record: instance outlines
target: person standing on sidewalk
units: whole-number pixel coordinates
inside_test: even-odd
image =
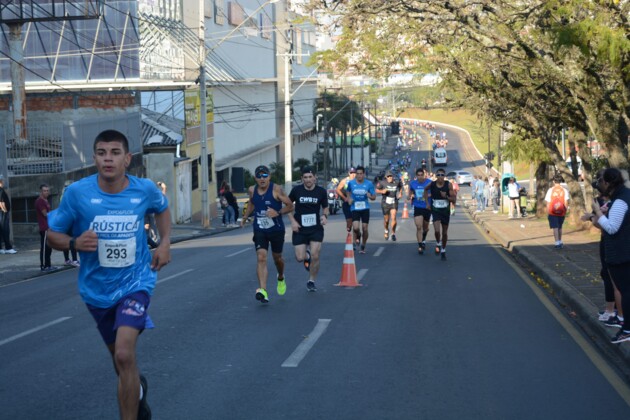
[[[4,186],[4,180],[2,175],[0,173],[0,254],[14,254],[18,252],[13,247],[10,238],[10,220],[11,202]],[[4,243],[4,249],[1,248]]]
[[[40,238],[40,267],[41,271],[46,272],[54,271],[58,269],[57,267],[51,267],[51,259],[52,249],[47,242],[47,232],[49,227],[48,222],[48,215],[51,210],[51,207],[48,198],[50,194],[50,187],[46,184],[40,184],[40,194],[35,203],[35,207],[39,230]]]
[[[445,169],[438,169],[436,172],[437,181],[431,183],[428,189],[425,190],[425,200],[430,199],[428,208],[430,209],[433,220],[436,243],[435,253],[440,256],[442,260],[446,260],[446,247],[448,239],[448,228],[450,220],[450,207],[449,203],[456,202],[456,197],[451,183],[445,179]]]
[[[563,248],[562,235],[562,229],[568,207],[568,203],[570,199],[569,191],[561,185],[563,181],[562,177],[558,174],[553,177],[553,186],[549,188],[546,193],[545,200],[548,204],[548,217],[549,225],[553,232],[555,243],[555,248],[559,249]]]
[[[76,249],[81,254],[81,266],[79,272],[79,292],[96,322],[99,332],[113,359],[115,371],[118,377],[118,400],[121,419],[151,419],[151,412],[147,402],[147,380],[138,371],[136,348],[139,336],[145,329],[155,327],[147,313],[159,270],[170,262],[170,235],[171,219],[167,199],[152,180],[138,178],[125,173],[132,159],[126,135],[114,130],[107,130],[100,133],[93,142],[94,158],[97,174],[82,179],[69,186],[59,208],[50,213],[48,239],[52,247],[59,250]],[[148,248],[143,221],[146,213],[154,213],[161,239],[152,256]]]
[[[64,260],[66,266],[79,267],[80,265],[78,258],[76,249],[72,250],[63,250]],[[65,185],[64,183],[64,188],[60,197],[60,203],[63,199],[63,197],[68,187],[68,186],[72,184],[72,180],[66,180]],[[72,259],[69,258],[72,257]]]
[[[498,179],[494,179],[492,186],[490,190],[490,195],[493,207],[493,213],[497,215],[498,211],[500,203],[500,198],[501,190]]]
[[[376,193],[382,194],[382,201],[381,205],[384,219],[384,235],[386,242],[390,236],[390,220],[391,222],[391,237],[392,241],[396,241],[396,230],[397,224],[396,217],[399,201],[402,197],[403,185],[401,181],[395,181],[392,171],[387,171],[385,175],[385,180],[380,180],[377,184],[376,189]]]
[[[237,213],[235,209],[235,205],[237,201],[234,195],[231,191],[229,184],[224,185],[224,190],[221,196],[221,206],[224,212],[224,224],[228,227],[236,227]]]
[[[418,245],[418,252],[421,256],[426,248],[426,237],[428,234],[431,215],[430,209],[428,207],[425,192],[431,183],[432,181],[426,178],[426,168],[422,167],[416,169],[416,179],[410,183],[410,194],[408,200],[412,203],[414,211],[414,221],[416,228],[416,234]]]
[[[630,189],[625,186],[621,171],[614,168],[605,169],[600,182],[604,193],[611,198],[611,205],[607,215],[604,215],[597,199],[593,200],[594,222],[601,227],[603,232],[604,250],[604,256],[612,281],[621,294],[621,314],[630,313]],[[630,327],[618,314],[621,330],[610,340],[614,343],[619,343],[625,341],[630,341]]]
[[[348,183],[347,192],[348,190],[347,201],[351,207],[353,228],[356,244],[360,244],[360,249],[359,253],[364,254],[369,233],[369,229],[370,209],[368,199],[374,201],[376,198],[374,184],[365,178],[365,168],[359,165],[356,170],[356,178]]]
[[[484,203],[484,193],[485,185],[486,185],[482,177],[483,176],[478,176],[478,177],[475,183],[475,187],[476,203],[477,203],[476,208],[476,212],[482,212],[485,210]]]
[[[316,176],[311,167],[304,167],[302,171],[302,184],[293,188],[289,195],[289,199],[294,203],[295,214],[288,213],[293,232],[292,241],[297,261],[304,264],[305,269],[310,273],[306,289],[314,293],[317,289],[315,284],[320,264],[319,257],[324,235],[324,229],[329,215],[327,191],[316,184]]]
[[[516,182],[515,178],[511,177],[508,182],[507,188],[508,192],[508,196],[510,201],[509,214],[509,218],[519,218],[521,213],[520,204],[519,187]]]
[[[284,274],[284,261],[282,255],[284,242],[285,228],[282,215],[290,213],[294,207],[292,202],[280,186],[270,181],[270,169],[262,164],[255,169],[255,175],[256,185],[249,187],[249,200],[247,209],[241,222],[242,228],[249,216],[254,212],[253,231],[253,236],[257,257],[257,274],[259,285],[254,297],[262,303],[269,303],[267,288],[268,271],[267,264],[269,246],[271,243],[272,257],[277,270],[277,295],[284,295],[286,291],[286,284]]]

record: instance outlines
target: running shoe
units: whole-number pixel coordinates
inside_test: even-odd
[[[365,247],[365,245],[361,245],[359,253],[362,254],[366,254]]]
[[[17,252],[16,250],[12,248],[13,249],[5,250],[4,250],[3,254],[16,254]]]
[[[446,254],[445,252],[441,252],[441,259],[442,261],[446,261],[447,257],[446,259]]]
[[[277,283],[277,294],[281,296],[285,294],[286,290],[286,283],[285,278],[279,279],[281,278],[278,278]]]
[[[72,261],[70,260],[66,260],[65,263],[66,266],[73,266]]]
[[[621,328],[623,323],[617,316],[610,316],[608,320],[604,321],[604,325],[615,328]]]
[[[384,239],[387,241],[389,238],[389,232],[390,231],[386,230],[384,232]]]
[[[620,343],[626,341],[630,341],[630,332],[622,330],[620,330],[611,340],[612,343]]]
[[[397,235],[393,234],[392,233],[391,240],[395,242],[397,239],[396,240],[396,236]]]
[[[421,246],[419,246],[418,249],[418,254],[423,255],[424,253],[424,248]]]
[[[147,398],[148,386],[146,378],[142,375],[140,375],[140,384],[142,388],[142,394],[143,392],[142,398],[139,403],[137,420],[151,420],[152,414],[149,406],[147,402]]]
[[[310,271],[311,255],[310,251],[308,250],[306,250],[306,257],[304,261],[303,262],[304,268],[307,270],[305,271]]]
[[[613,313],[604,311],[600,311],[598,314],[598,320],[602,322],[608,321],[607,320],[611,317],[616,316],[616,313]]]
[[[310,280],[307,283],[307,290],[310,292],[316,292],[317,290],[316,286],[314,281]]]
[[[436,256],[440,254],[441,248],[439,245],[436,245],[435,250],[435,254]]]
[[[256,296],[255,294],[256,300],[262,301],[260,302],[262,303],[267,303],[269,302],[268,295],[265,289],[260,288],[256,290]]]
[[[455,214],[455,208],[451,208],[450,210],[450,214],[451,216]]]

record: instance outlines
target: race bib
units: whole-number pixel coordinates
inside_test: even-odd
[[[304,227],[309,227],[317,225],[316,220],[316,215],[314,214],[305,214],[301,216],[302,220],[301,226]]]
[[[360,201],[356,202],[355,201],[354,206],[355,210],[364,210],[368,207],[366,207],[366,202]]]
[[[395,202],[395,198],[393,197],[386,197],[385,199],[385,203],[388,204],[394,204]]]
[[[437,199],[433,201],[433,207],[439,209],[445,208],[448,207],[449,203],[449,201],[444,199]]]
[[[101,267],[116,268],[120,268],[127,267],[135,263],[136,249],[136,241],[135,237],[127,239],[98,239],[98,250],[99,262]]]
[[[268,217],[259,217],[255,220],[257,220],[258,227],[262,229],[268,229],[273,227],[274,223],[272,219]]]

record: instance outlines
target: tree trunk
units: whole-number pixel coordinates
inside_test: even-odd
[[[536,217],[544,217],[547,215],[547,211],[546,204],[544,200],[546,192],[549,187],[548,170],[548,162],[540,162],[535,172],[535,175],[537,187],[535,192],[536,202]]]

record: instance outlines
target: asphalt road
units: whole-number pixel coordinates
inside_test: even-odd
[[[528,283],[518,269],[460,210],[452,219],[447,262],[430,253],[420,256],[416,253],[415,230],[411,219],[402,220],[397,242],[384,242],[380,206],[374,203],[367,254],[354,256],[363,287],[349,289],[332,286],[339,281],[346,235],[341,215],[333,216],[327,226],[317,293],[306,292],[307,272],[294,260],[289,233],[285,247],[287,294],[280,298],[270,286],[270,304],[256,302],[255,254],[251,240],[251,228],[173,245],[173,262],[162,271],[149,312],[157,327],[141,335],[138,361],[149,382],[149,400],[156,419],[582,419],[627,417],[630,391],[589,347],[582,344],[571,325],[559,318],[552,305]],[[67,271],[0,288],[0,419],[117,419],[116,380],[108,354],[76,290],[76,271]],[[272,281],[276,271],[269,264]]]

